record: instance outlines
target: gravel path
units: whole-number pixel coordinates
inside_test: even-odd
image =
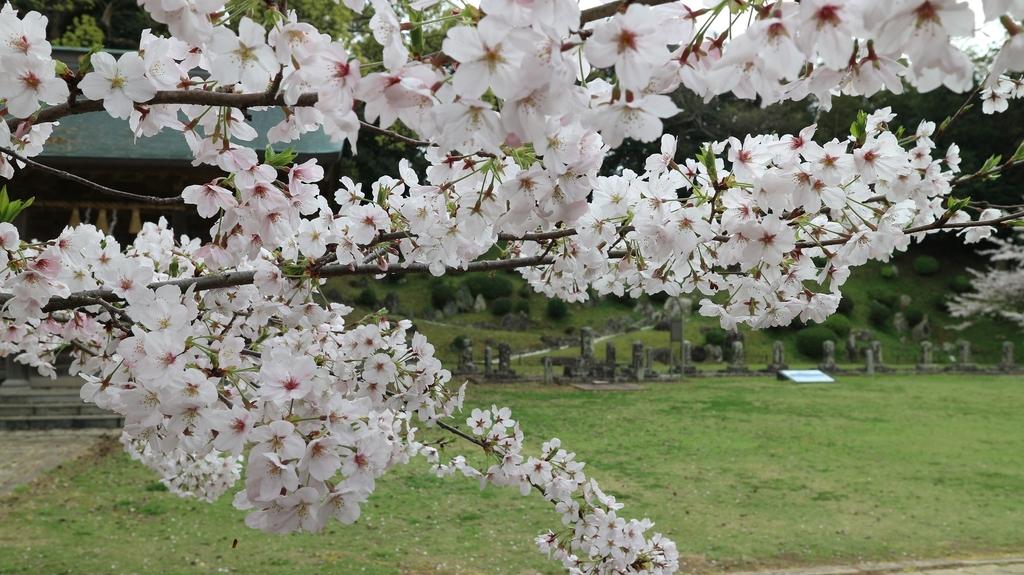
[[[16,487],[28,483],[38,475],[85,454],[103,438],[112,436],[110,430],[88,430],[5,431],[0,431],[0,497],[9,493]]]

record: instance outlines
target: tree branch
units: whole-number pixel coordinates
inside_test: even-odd
[[[653,6],[669,3],[676,0],[616,0],[611,2],[583,10],[581,13],[581,24],[585,24],[597,20],[609,17],[632,4],[639,4]]]
[[[74,182],[108,195],[148,204],[160,205],[179,204],[183,203],[181,196],[167,197],[157,197],[137,194],[111,188],[76,175],[38,162],[28,158],[8,148],[0,147],[0,152],[38,170],[55,176],[59,178]]]

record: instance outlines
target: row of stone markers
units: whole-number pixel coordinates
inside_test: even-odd
[[[701,369],[693,360],[693,345],[687,340],[678,341],[678,349],[673,348],[667,368],[657,369],[655,354],[661,352],[638,341],[633,343],[628,364],[618,362],[615,343],[606,341],[604,359],[597,358],[594,352],[594,338],[592,329],[582,328],[579,335],[579,353],[574,357],[544,357],[542,381],[546,383],[567,382],[614,382],[676,379],[682,376],[705,376],[773,373],[788,368],[782,341],[773,341],[771,363],[755,369],[748,366],[743,340],[731,341],[729,358],[725,369]],[[827,340],[823,345],[823,358],[818,368],[829,373],[861,373],[872,374],[899,371],[934,372],[943,371],[1007,373],[1018,371],[1012,342],[1003,343],[1001,362],[995,366],[982,367],[972,361],[970,341],[957,341],[955,362],[943,366],[934,361],[934,347],[929,341],[922,342],[917,366],[892,366],[885,361],[881,342],[874,340],[858,353],[859,361],[840,364],[836,361],[836,344]],[[506,342],[497,345],[496,366],[491,346],[484,347],[482,367],[476,364],[471,343],[467,338],[461,351],[457,374],[504,382],[523,378],[512,369],[512,349]]]

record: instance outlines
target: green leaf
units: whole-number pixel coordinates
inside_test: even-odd
[[[697,158],[707,170],[710,179],[713,184],[718,182],[716,158],[710,146],[711,145],[705,145],[698,154]]]
[[[867,136],[866,123],[867,125],[867,114],[863,110],[859,110],[857,115],[857,119],[851,124],[850,132],[856,141],[858,145],[862,145],[865,141]]]
[[[22,212],[34,203],[34,197],[26,200],[17,200],[11,201],[8,194],[6,186],[3,186],[0,190],[0,222],[12,223]]]
[[[1024,161],[1024,141],[1023,140],[1009,161],[1014,162]]]
[[[953,213],[957,212],[967,207],[970,203],[971,199],[970,197],[958,198],[950,196],[947,200],[946,204],[948,212]]]
[[[280,152],[276,152],[268,145],[265,151],[265,163],[272,166],[277,169],[282,169],[292,164],[297,156],[297,152],[292,148],[288,148]]]

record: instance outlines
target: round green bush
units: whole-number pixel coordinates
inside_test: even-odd
[[[520,299],[513,302],[513,311],[524,314],[529,315],[530,311],[530,303],[526,300]]]
[[[854,300],[849,297],[844,296],[840,300],[837,311],[849,317],[854,309],[855,308],[855,304]]]
[[[822,325],[807,327],[799,331],[796,336],[796,346],[798,351],[805,356],[814,359],[821,359],[824,354],[823,345],[827,341],[837,342],[839,338],[832,330]]]
[[[829,317],[823,324],[826,327],[833,331],[838,336],[844,338],[849,335],[852,328],[851,322],[849,318],[842,314],[837,313]]]
[[[714,345],[723,346],[725,343],[727,335],[726,331],[721,329],[713,329],[705,332],[705,345]]]
[[[475,275],[467,278],[463,282],[473,296],[481,295],[489,301],[494,299],[511,297],[515,290],[514,284],[505,276]]]
[[[937,259],[931,256],[920,256],[914,259],[913,264],[914,269],[917,274],[923,276],[929,276],[937,274],[940,269],[940,264]]]
[[[496,316],[503,316],[511,312],[513,308],[513,301],[507,297],[501,297],[491,300],[488,305],[489,311]]]
[[[466,336],[461,334],[455,337],[452,342],[451,347],[453,350],[460,351],[466,347]]]
[[[884,328],[888,325],[893,313],[891,308],[880,302],[876,301],[870,303],[868,316],[869,322],[874,326],[878,328]]]
[[[950,289],[957,293],[965,293],[971,291],[973,289],[970,277],[964,274],[959,274],[954,276],[950,283]]]
[[[375,308],[378,304],[379,301],[376,292],[371,288],[367,287],[360,292],[355,301],[356,304],[367,308]]]
[[[887,265],[880,269],[880,274],[883,279],[887,279],[891,280],[896,278],[898,274],[897,269],[894,265]]]
[[[883,289],[872,289],[868,291],[868,298],[873,302],[879,303],[892,310],[898,306],[899,299],[899,295],[891,290]]]
[[[560,320],[566,318],[569,313],[568,305],[563,300],[557,299],[548,299],[546,306],[545,313],[548,318],[554,320]]]
[[[441,310],[447,305],[455,300],[457,291],[456,287],[447,281],[437,281],[431,285],[431,290],[430,295],[431,299],[431,303],[434,309]]]
[[[911,306],[903,311],[908,326],[913,327],[919,324],[923,321],[925,314],[924,310],[917,306]]]

